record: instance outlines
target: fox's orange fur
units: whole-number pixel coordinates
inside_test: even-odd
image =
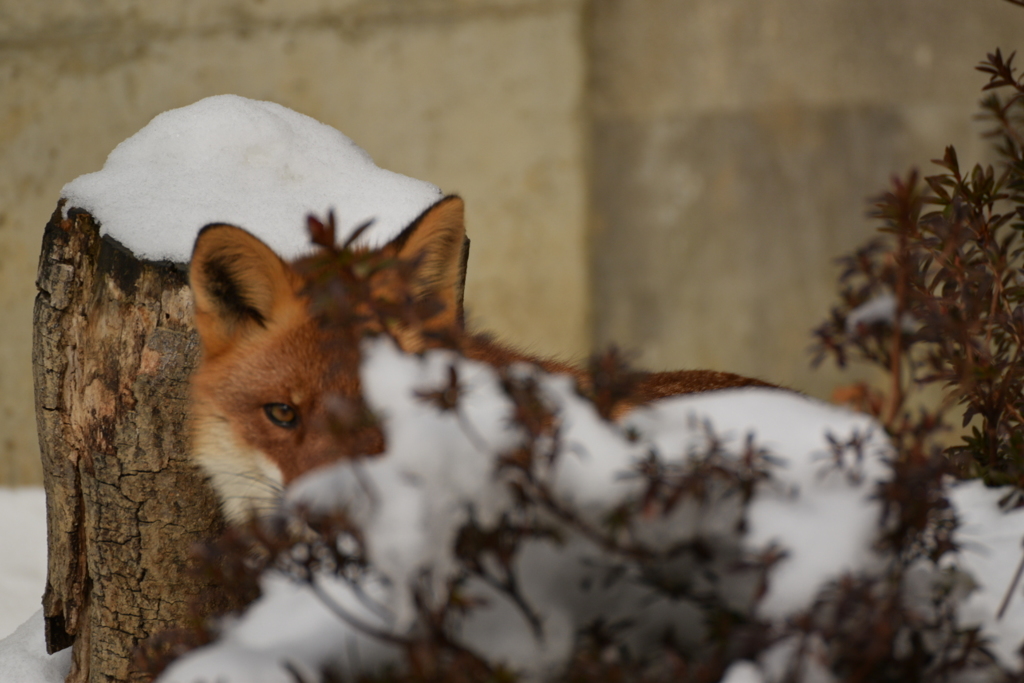
[[[275,507],[282,487],[309,470],[342,458],[377,454],[384,449],[384,436],[373,420],[363,420],[356,339],[382,325],[369,315],[354,315],[365,328],[355,332],[325,324],[309,295],[311,257],[287,264],[259,240],[238,227],[213,224],[203,229],[195,244],[189,276],[195,300],[195,317],[202,344],[202,360],[192,379],[194,457],[212,481],[228,519],[237,522]],[[466,251],[462,200],[449,196],[430,208],[397,238],[379,251],[412,272],[411,279],[399,277],[399,268],[383,269],[367,281],[374,297],[394,300],[403,297],[438,302],[437,309],[419,326],[396,324],[388,329],[406,351],[421,351],[432,339],[445,338],[468,357],[498,366],[520,361],[534,362],[549,372],[573,374],[582,388],[589,386],[589,373],[571,364],[529,356],[485,337],[464,332],[461,310]],[[728,373],[705,371],[641,374],[630,395],[619,399],[611,413],[617,417],[642,402],[670,395],[766,383]],[[340,440],[335,426],[339,415],[351,417]]]

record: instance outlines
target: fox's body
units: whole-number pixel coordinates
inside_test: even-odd
[[[315,256],[287,264],[256,238],[238,228],[225,225],[207,226],[197,239],[190,272],[203,357],[192,379],[194,457],[210,478],[230,522],[275,508],[283,487],[305,472],[335,460],[381,453],[385,446],[383,433],[362,402],[359,376],[359,339],[366,334],[389,332],[407,352],[416,352],[436,343],[455,346],[464,356],[500,367],[519,361],[534,362],[549,372],[572,374],[583,389],[592,381],[588,372],[571,364],[528,356],[487,337],[465,333],[461,323],[461,290],[465,272],[463,205],[458,197],[448,197],[434,205],[392,242],[376,252],[363,252],[367,260],[351,270],[360,297],[318,300],[310,296],[311,286],[330,275],[331,264]],[[732,374],[708,371],[682,371],[641,375],[633,382],[630,394],[617,399],[611,415],[618,416],[643,402],[671,395],[766,383]],[[383,315],[366,302],[373,300],[395,313]]]

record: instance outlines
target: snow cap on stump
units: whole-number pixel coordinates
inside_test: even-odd
[[[161,114],[111,152],[101,171],[80,176],[63,187],[65,210],[74,207],[86,210],[101,224],[101,233],[117,240],[140,259],[188,262],[197,232],[206,224],[220,222],[238,225],[258,236],[284,258],[291,259],[310,251],[305,227],[307,214],[322,216],[333,209],[338,225],[338,239],[342,241],[364,222],[373,220],[372,227],[359,239],[370,248],[388,242],[443,195],[434,185],[376,167],[369,155],[338,130],[277,104],[222,94]]]

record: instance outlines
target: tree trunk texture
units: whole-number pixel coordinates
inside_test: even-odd
[[[50,653],[73,645],[73,666],[67,682],[145,681],[149,677],[133,667],[133,650],[143,638],[186,624],[191,601],[205,589],[186,571],[192,543],[218,535],[223,526],[213,495],[188,457],[188,378],[197,360],[198,340],[192,323],[192,301],[183,264],[143,262],[109,238],[100,236],[97,224],[87,212],[72,209],[64,220],[59,205],[46,228],[39,266],[34,317],[33,362],[37,419],[46,493],[49,546],[47,586],[43,597],[47,645]]]

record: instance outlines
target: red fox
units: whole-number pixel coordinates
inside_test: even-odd
[[[274,510],[284,487],[306,471],[342,458],[378,454],[384,450],[384,434],[361,403],[358,341],[363,335],[388,330],[406,352],[418,352],[441,338],[468,357],[501,367],[519,361],[533,362],[548,372],[573,374],[581,388],[589,386],[592,378],[583,368],[556,360],[531,357],[486,336],[465,332],[462,322],[462,292],[466,262],[463,200],[451,195],[434,204],[391,242],[370,254],[377,265],[352,286],[367,290],[346,311],[326,310],[310,293],[324,264],[313,255],[288,264],[254,236],[237,227],[217,223],[203,228],[196,240],[189,272],[203,357],[192,379],[193,451],[220,498],[226,518],[233,523]],[[635,406],[660,397],[732,387],[773,385],[726,372],[681,371],[639,375],[627,396],[618,398],[610,417],[619,417]],[[415,324],[374,314],[365,303],[370,300],[436,303]],[[343,325],[324,325],[325,319],[345,315]],[[347,422],[343,431],[336,428],[339,418]]]

